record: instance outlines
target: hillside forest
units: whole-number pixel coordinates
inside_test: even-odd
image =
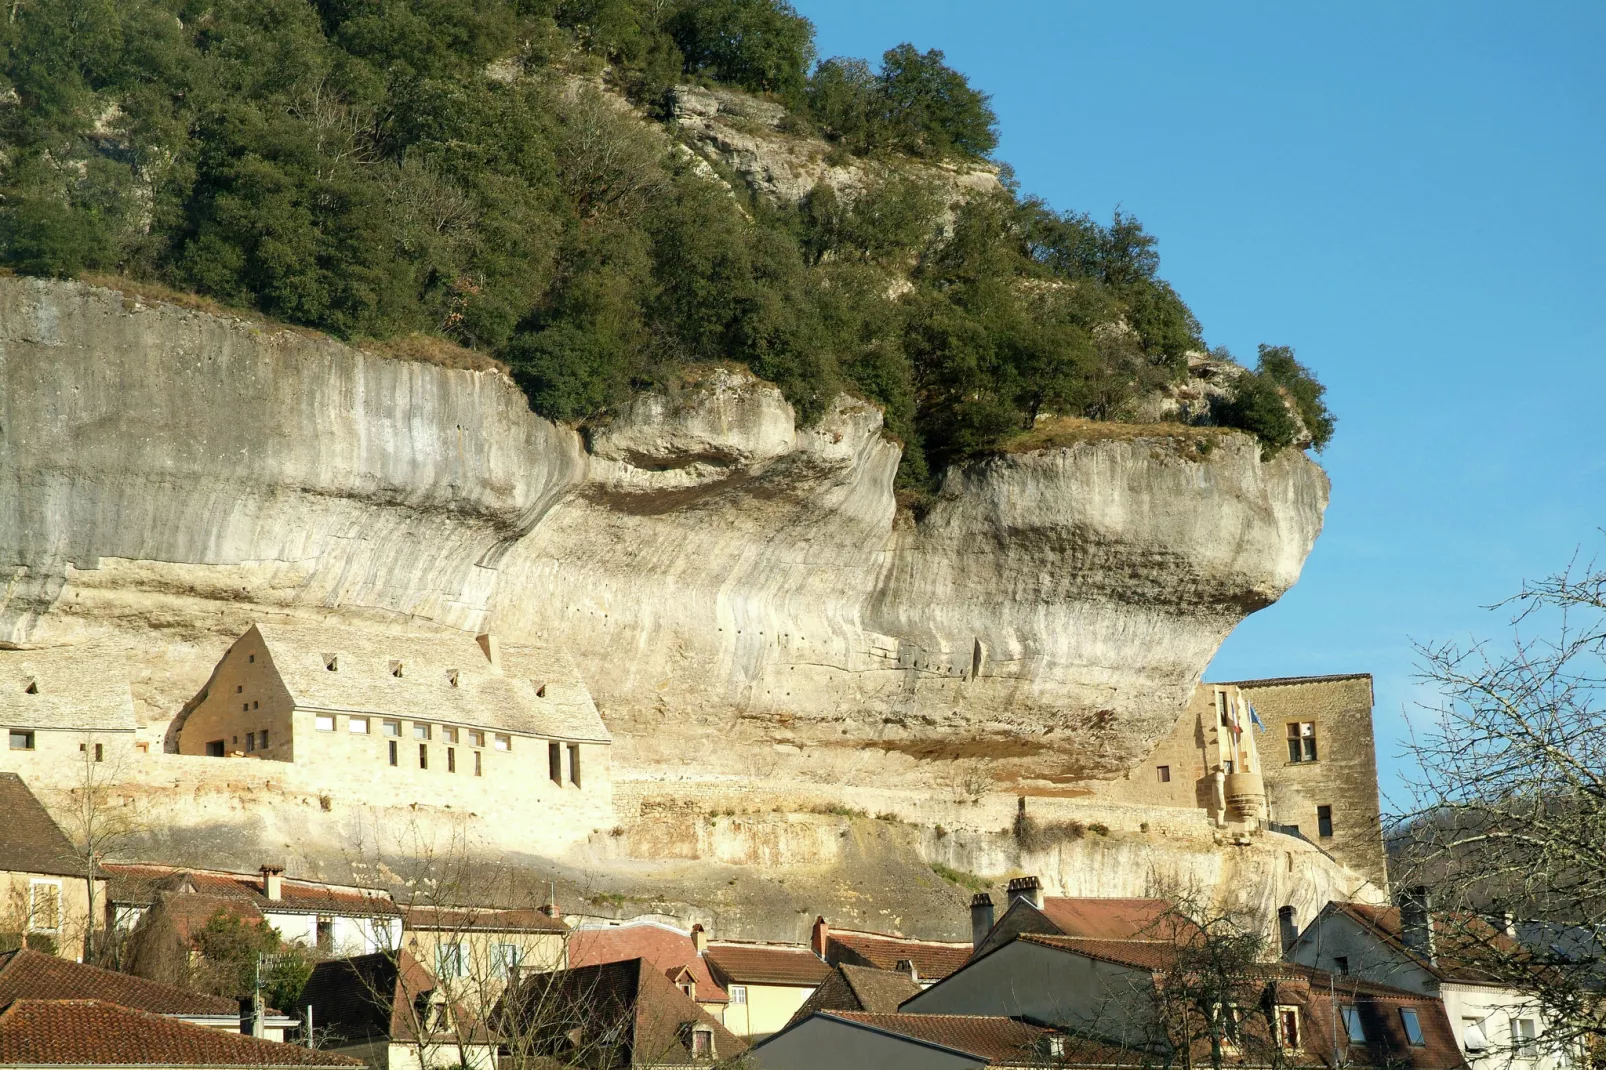
[[[953,204],[921,176],[944,164],[988,162],[997,145],[997,120],[988,99],[936,52],[900,44],[876,61],[815,56],[812,25],[783,0],[6,0],[0,32],[0,263],[15,273],[63,277],[88,273],[148,280],[349,340],[442,340],[505,361],[538,413],[568,422],[602,419],[624,398],[693,364],[732,360],[780,386],[807,422],[844,389],[879,402],[905,450],[900,484],[923,489],[949,462],[1002,448],[1046,415],[1130,420],[1135,400],[1188,377],[1188,354],[1207,351],[1197,319],[1160,273],[1156,241],[1133,216],[1117,211],[1107,223],[1021,193],[1003,167],[1001,188]],[[874,180],[848,196],[821,184],[799,204],[781,204],[708,177],[706,165],[674,144],[670,94],[681,83],[724,85],[785,105],[785,131],[826,140],[839,158],[863,161]],[[1259,361],[1209,413],[1208,422],[1253,431],[1271,452],[1303,439],[1320,449],[1334,431],[1320,385],[1285,346],[1262,346]]]

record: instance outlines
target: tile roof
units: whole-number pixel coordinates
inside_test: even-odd
[[[845,964],[836,966],[818,986],[794,1015],[789,1024],[802,1021],[818,1011],[858,1011],[874,1013],[894,1013],[903,1002],[923,990],[907,973]]]
[[[134,731],[137,726],[127,667],[120,654],[95,643],[78,646],[18,651],[0,651],[0,726],[69,731]]]
[[[1176,928],[1176,916],[1171,903],[1165,899],[1074,897],[1045,897],[1040,913],[1066,936],[1121,940],[1146,937],[1158,939],[1169,938]]]
[[[502,673],[495,673],[475,639],[465,634],[401,635],[339,628],[260,623],[252,626],[265,645],[274,668],[298,706],[449,723],[562,740],[611,742],[610,736],[578,671],[563,652],[543,648],[501,647]],[[328,670],[327,656],[338,656],[338,671]],[[250,631],[236,643],[254,642]],[[400,662],[403,675],[397,677],[392,668]]]
[[[1432,962],[1406,946],[1403,937],[1400,909],[1396,906],[1379,906],[1354,903],[1330,903],[1327,909],[1347,915],[1369,930],[1386,944],[1443,980],[1467,983],[1492,983],[1498,975],[1489,968],[1509,963],[1514,958],[1525,958],[1528,954],[1519,942],[1475,915],[1460,913],[1434,913],[1433,918],[1436,954]]]
[[[667,977],[683,967],[687,968],[696,982],[696,999],[703,1003],[728,1003],[729,997],[725,990],[713,977],[689,934],[652,922],[637,922],[616,926],[576,929],[569,941],[569,965],[577,967],[643,958]]]
[[[1407,1064],[1417,1070],[1455,1070],[1465,1066],[1465,1059],[1442,1000],[1400,989],[1308,968],[1283,965],[1267,967],[1277,984],[1277,1000],[1301,1006],[1302,1049],[1309,1058],[1305,1061],[1327,1066],[1337,1051],[1341,1065],[1365,1065],[1395,1069]],[[1356,1007],[1367,1041],[1351,1042],[1336,1004]],[[1403,1009],[1415,1010],[1426,1043],[1412,1046],[1399,1013]]]
[[[1364,672],[1353,673],[1301,676],[1231,681],[1210,681],[1227,686],[1235,686],[1248,689],[1265,687],[1288,686],[1312,683],[1333,682],[1364,679],[1371,680],[1372,674]]]
[[[972,1055],[992,1065],[1044,1065],[1045,1059],[1039,1046],[1052,1030],[1001,1017],[958,1015],[888,1014],[843,1011],[839,1012],[824,1012],[824,1016],[915,1039]]]
[[[5,815],[4,827],[0,829],[0,871],[83,877],[84,866],[76,857],[70,842],[19,776],[14,773],[0,773],[0,813]]]
[[[973,949],[971,943],[927,941],[876,933],[830,929],[826,960],[834,964],[844,962],[894,971],[901,960],[912,960],[921,979],[940,979],[955,971],[968,960]]]
[[[816,986],[831,973],[831,968],[806,948],[793,946],[722,942],[708,945],[705,959],[721,982],[802,986]]]
[[[412,931],[439,931],[452,933],[479,932],[506,932],[523,933],[536,932],[569,933],[569,928],[563,921],[556,919],[537,909],[497,909],[462,907],[411,906],[402,908],[405,929]]]
[[[110,880],[110,899],[115,903],[146,904],[154,902],[159,891],[188,892],[221,899],[232,899],[252,904],[259,912],[339,914],[349,916],[400,916],[401,910],[383,890],[329,884],[287,877],[282,879],[280,899],[267,899],[261,874],[246,874],[149,864],[107,864],[101,867]]]
[[[383,1038],[404,1042],[418,1041],[421,1019],[417,1001],[438,989],[437,979],[406,950],[327,960],[316,964],[298,1003],[313,1006],[314,1022],[346,1044]],[[454,1004],[454,1026],[427,1035],[450,1040],[462,1039],[470,1043],[490,1043],[486,1029],[461,1007]]]
[[[743,1053],[748,1045],[672,984],[652,962],[636,958],[624,961],[602,963],[528,977],[503,1002],[496,1020],[504,1034],[533,1038],[531,1033],[557,1044],[565,1042],[620,1048],[624,1066],[650,1066],[706,1064],[708,1060],[693,1057],[689,1033],[692,1027],[704,1028],[712,1035],[715,1057],[722,1061]]]
[[[1174,964],[1178,953],[1177,945],[1167,941],[1153,940],[1107,940],[1034,933],[1023,933],[1017,939],[1025,942],[1042,945],[1100,960],[1141,969],[1164,970]]]
[[[22,949],[0,956],[0,1007],[20,998],[59,1000],[97,999],[125,1007],[167,1016],[188,1017],[217,1016],[239,1018],[239,1005],[235,999],[203,994],[127,974],[110,971],[26,949]]]
[[[97,1000],[18,999],[0,1011],[0,1064],[42,1066],[257,1067],[358,1067],[363,1064],[342,1056],[205,1027]]]

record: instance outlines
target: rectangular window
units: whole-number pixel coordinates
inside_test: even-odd
[[[447,771],[450,773],[456,773],[455,748],[448,747],[446,751],[447,757]]]
[[[1319,838],[1331,838],[1333,833],[1332,806],[1322,805],[1317,807],[1318,825]]]
[[[563,782],[562,773],[562,749],[560,744],[552,741],[549,745],[549,776],[552,782],[561,787]]]
[[[474,776],[483,776],[482,761],[482,752],[474,751]]]
[[[459,741],[459,730],[454,726],[443,726],[441,730],[443,741],[450,744],[457,744]]]
[[[387,719],[382,722],[382,730],[384,735],[388,737],[399,737],[401,732],[400,721],[398,720]]]
[[[728,993],[732,1004],[746,1004],[748,993],[746,985],[731,985],[728,989]]]
[[[58,881],[35,880],[30,882],[28,925],[29,931],[57,932],[62,926],[61,885]]]
[[[1349,960],[1347,956],[1334,956],[1334,965],[1335,971],[1341,975],[1348,975],[1350,971],[1349,968]]]
[[[248,663],[254,663],[254,653],[248,655]]]
[[[509,978],[516,978],[522,965],[523,959],[523,950],[518,944],[501,944],[496,947],[495,963],[502,976]]]
[[[242,705],[242,712],[249,712],[250,708],[249,702],[243,702]]]
[[[1157,767],[1157,775],[1159,783],[1169,783],[1171,779],[1171,771],[1169,765],[1161,765]]]
[[[103,744],[98,742],[94,744],[94,760],[97,762],[104,762],[104,748]]]
[[[1228,713],[1228,702],[1226,692],[1217,690],[1214,694],[1219,726],[1226,727],[1229,725]]]
[[[1511,1039],[1517,1058],[1533,1058],[1537,1052],[1537,1042],[1538,1032],[1536,1020],[1529,1018],[1511,1019]],[[1413,1040],[1413,1045],[1420,1042]]]
[[[1298,1049],[1300,1045],[1299,1020],[1299,1013],[1297,1008],[1293,1007],[1279,1006],[1277,1010],[1277,1024],[1278,1042],[1281,1047],[1289,1049]]]
[[[396,740],[390,740],[388,743],[388,757],[389,765],[393,767],[398,766],[398,745]]]
[[[325,732],[333,732],[335,729],[335,717],[332,715],[315,715],[315,727],[316,731]]]
[[[1289,762],[1309,762],[1317,760],[1317,743],[1314,722],[1292,722],[1287,724],[1287,738]]]
[[[428,770],[428,744],[419,744],[418,748],[419,754],[419,768],[423,770]]]
[[[13,729],[9,731],[9,750],[35,750],[35,735],[33,731]]]
[[[569,779],[571,784],[577,788],[582,787],[581,776],[581,753],[579,744],[568,744],[569,758]]]
[[[511,740],[509,735],[499,733],[494,736],[494,749],[501,751],[510,751],[511,747]]]
[[[436,979],[447,980],[463,976],[464,955],[461,943],[439,944],[436,949]]]
[[[1400,1008],[1400,1015],[1403,1027],[1410,1045],[1414,1047],[1420,1047],[1425,1045],[1425,1039],[1417,1011],[1410,1008]]]
[[[369,720],[365,717],[352,717],[348,719],[348,731],[352,734],[368,734],[369,730]]]
[[[1365,1043],[1367,1039],[1358,1009],[1355,1005],[1343,1005],[1342,1010],[1343,1020],[1349,1040],[1355,1043]]]
[[[476,747],[483,747],[485,744],[484,731],[469,729],[468,733],[468,737],[470,745]]]
[[[419,723],[415,722],[413,725],[413,737],[418,740],[429,740],[431,737],[431,725],[424,723]]]
[[[713,1054],[713,1036],[711,1030],[704,1028],[693,1029],[692,1038],[692,1054],[695,1059],[711,1059]]]
[[[334,950],[334,922],[332,918],[324,917],[316,918],[315,936],[316,946],[321,951],[329,952]]]
[[[221,740],[210,741],[205,744],[206,755],[210,757],[221,757],[225,756],[225,740]]]
[[[256,749],[256,734],[253,732],[248,732],[246,736],[246,753],[253,753]]]

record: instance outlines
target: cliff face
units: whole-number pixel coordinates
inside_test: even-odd
[[[1128,769],[1168,727],[1226,632],[1292,585],[1319,529],[1328,488],[1321,470],[1297,452],[1261,462],[1255,443],[1230,433],[1202,457],[1162,437],[1095,441],[974,463],[949,473],[937,502],[917,520],[895,508],[892,484],[899,454],[874,408],[842,397],[817,426],[799,429],[778,391],[739,372],[714,370],[666,395],[645,397],[590,440],[534,416],[504,376],[385,359],[312,337],[73,284],[0,279],[0,563],[7,569],[0,637],[45,643],[80,629],[174,627],[222,633],[251,611],[408,619],[561,643],[575,655],[615,735],[615,780],[697,779],[831,785],[855,781],[926,792],[977,759],[996,786],[1049,785]]]

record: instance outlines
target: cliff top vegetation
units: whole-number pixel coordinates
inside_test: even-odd
[[[7,0],[0,55],[0,262],[23,273],[71,277],[90,271],[150,280],[348,339],[391,340],[401,354],[431,350],[430,337],[505,362],[540,414],[574,422],[594,416],[691,363],[733,359],[780,386],[807,421],[844,388],[877,400],[906,450],[900,482],[917,488],[946,462],[995,449],[1048,414],[1106,421],[1130,417],[1135,400],[1187,376],[1187,353],[1204,349],[1199,322],[1160,273],[1155,238],[1119,210],[1107,225],[1004,187],[955,201],[902,162],[987,159],[998,143],[990,101],[936,52],[901,45],[869,61],[815,56],[812,25],[779,0]],[[668,100],[675,84],[703,80],[761,95],[787,108],[784,130],[829,141],[834,152],[866,163],[867,185],[851,192],[819,186],[799,204],[781,203],[709,180],[705,164],[677,146]],[[1274,347],[1210,419],[1256,432],[1273,449],[1300,441],[1299,426],[1319,449],[1333,431],[1319,385],[1285,347]]]

